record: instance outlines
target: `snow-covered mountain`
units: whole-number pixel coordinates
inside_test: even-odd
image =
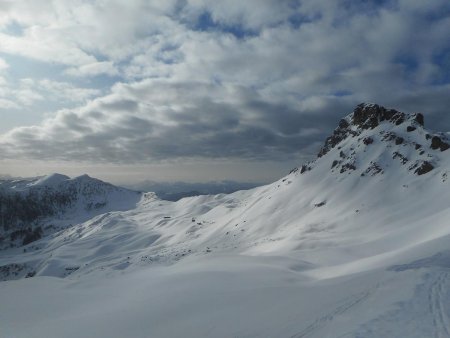
[[[141,193],[117,187],[86,175],[73,178],[59,174],[52,174],[47,176],[25,179],[10,179],[0,180],[0,248],[7,248],[27,244],[75,224],[85,221],[98,214],[113,210],[127,210],[134,207],[141,197]]]
[[[16,278],[27,275],[35,278],[0,283],[0,299],[7,309],[0,318],[0,325],[8,335],[19,337],[302,337],[450,337],[450,188],[448,178],[450,167],[450,152],[447,134],[431,132],[424,127],[424,117],[420,114],[407,114],[373,104],[361,104],[350,114],[341,120],[314,160],[295,169],[287,176],[269,185],[228,195],[202,196],[183,199],[177,202],[162,201],[150,193],[142,195],[136,206],[127,210],[104,213],[33,243],[33,250],[13,248],[0,253],[1,269],[18,270]]]

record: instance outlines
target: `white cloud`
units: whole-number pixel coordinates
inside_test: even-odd
[[[2,109],[18,109],[25,106],[29,106],[38,101],[43,100],[43,96],[31,89],[29,84],[27,80],[23,80],[19,82],[18,86],[14,87],[11,84],[11,83],[4,78],[0,78],[0,98],[2,101]]]
[[[101,94],[101,90],[92,88],[82,88],[74,86],[67,82],[63,82],[53,81],[48,79],[44,79],[35,83],[35,87],[39,90],[45,93],[47,97],[53,100],[63,100],[75,102],[82,102],[93,97],[97,96]]]
[[[9,65],[4,59],[0,58],[0,72],[4,71],[4,70],[9,68]]]
[[[31,1],[11,2],[0,24],[3,28],[13,21],[22,28],[20,34],[0,33],[2,52],[66,65],[58,75],[65,79],[27,80],[21,82],[16,91],[21,95],[13,100],[18,104],[27,105],[48,100],[80,104],[77,109],[64,109],[41,125],[15,129],[3,136],[0,144],[8,156],[98,160],[112,162],[161,160],[190,157],[264,158],[279,159],[314,152],[308,145],[315,145],[343,114],[349,112],[356,103],[366,100],[400,108],[413,109],[407,100],[415,101],[415,108],[439,114],[449,101],[446,90],[450,81],[450,72],[444,61],[449,54],[450,15],[445,15],[443,0],[434,0],[422,6],[418,1],[348,2],[321,0],[287,1],[234,1],[222,2],[201,0],[177,1],[114,1],[104,2]],[[84,88],[70,83],[103,74],[120,77],[122,82],[112,87]],[[444,121],[450,128],[450,119]],[[9,99],[6,93],[1,99]]]
[[[0,105],[1,109],[17,109],[21,107],[17,104],[17,103],[10,100],[6,99],[0,97]]]
[[[0,98],[3,102],[2,109],[16,109],[20,108],[31,107],[39,102],[58,102],[81,103],[101,94],[101,90],[93,88],[87,88],[77,87],[67,82],[62,82],[45,79],[36,80],[29,78],[20,79],[17,83],[10,83],[4,78],[0,77]]]
[[[104,74],[112,76],[119,75],[118,69],[115,67],[113,62],[109,61],[105,61],[101,62],[96,62],[88,64],[85,64],[76,68],[77,67],[73,67],[66,70],[65,73],[72,76],[94,76]]]
[[[69,65],[80,65],[95,62],[97,58],[88,54],[79,48],[70,41],[63,39],[48,28],[44,28],[33,26],[28,29],[25,36],[18,37],[9,35],[4,33],[0,33],[0,39],[2,42],[0,45],[0,52],[11,54],[15,54],[46,62],[54,62]]]
[[[99,67],[104,70],[111,61],[124,60],[142,49],[148,36],[159,33],[165,30],[167,25],[173,26],[174,22],[165,16],[174,8],[176,1],[127,1],[119,0],[86,2],[82,1],[74,1],[70,2],[59,0],[49,2],[45,0],[25,0],[18,2],[10,2],[0,22],[0,31],[2,26],[5,32],[9,24],[13,23],[20,26],[22,33],[18,35],[11,35],[7,33],[0,33],[0,52],[20,55],[46,62],[54,62],[80,69],[78,75],[98,74]],[[109,58],[104,63],[98,60],[99,55]],[[110,66],[107,73],[111,72]]]

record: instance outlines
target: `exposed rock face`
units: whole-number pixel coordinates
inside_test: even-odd
[[[442,140],[441,138],[437,136],[433,136],[432,139],[431,144],[431,148],[435,150],[439,149],[442,151],[444,151],[450,148],[450,145]]]
[[[423,114],[419,113],[418,112],[415,116],[414,120],[421,126],[424,126],[424,118]]]
[[[290,171],[290,175],[291,173],[295,173],[299,171],[301,175],[302,174],[306,172],[311,170],[311,167],[307,164],[303,164],[300,168],[298,167],[294,168]]]
[[[416,174],[418,175],[422,175],[427,173],[434,169],[434,166],[430,163],[428,161],[424,161],[415,171]]]
[[[363,129],[372,129],[378,126],[380,122],[387,120],[387,121],[391,121],[397,125],[402,124],[405,120],[405,114],[401,112],[397,111],[393,109],[387,109],[383,107],[376,104],[366,104],[362,103],[357,106],[353,112],[352,123],[357,126]]]
[[[307,165],[302,165],[300,171],[301,174],[306,173],[304,172],[308,171],[312,169]]]
[[[350,125],[345,119],[341,119],[338,126],[339,127],[334,130],[333,134],[326,139],[325,144],[320,151],[317,157],[321,157],[326,154],[329,150],[333,148],[350,134],[354,135],[358,134],[350,129]]]

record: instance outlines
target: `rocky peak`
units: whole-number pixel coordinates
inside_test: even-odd
[[[354,172],[359,176],[375,176],[400,170],[407,174],[412,173],[419,176],[424,175],[438,168],[443,172],[442,177],[443,182],[447,179],[447,171],[441,165],[447,167],[450,145],[450,140],[447,133],[438,133],[427,130],[424,126],[424,117],[421,113],[410,114],[401,112],[394,109],[388,109],[376,104],[359,104],[352,113],[340,120],[338,126],[326,140],[316,159],[290,171],[296,175],[305,173],[321,166],[328,167],[332,174],[347,174]]]
[[[424,116],[420,113],[412,114],[408,114],[392,109],[388,109],[377,104],[369,103],[362,103],[357,105],[353,112],[344,118],[340,120],[338,127],[334,130],[332,135],[327,138],[324,145],[317,156],[321,157],[327,153],[339,143],[349,136],[355,136],[360,135],[362,131],[376,128],[383,122],[388,122],[397,126],[406,122],[409,124],[406,128],[408,132],[413,131],[419,127],[424,127]]]
[[[424,126],[424,119],[423,115],[419,113],[410,115],[398,111],[394,109],[387,109],[384,107],[374,104],[361,103],[356,107],[351,115],[351,123],[363,129],[372,129],[378,126],[382,121],[388,121],[396,125],[400,125],[407,120],[419,125]]]

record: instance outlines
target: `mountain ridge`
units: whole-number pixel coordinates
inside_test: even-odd
[[[0,249],[28,244],[70,226],[75,222],[82,222],[98,214],[113,210],[124,210],[133,207],[140,199],[141,193],[118,187],[86,175],[71,178],[65,175],[55,173],[49,175],[33,178],[4,180],[0,181],[0,218],[2,222],[0,230]]]
[[[395,148],[391,153],[392,159],[397,159],[404,165],[408,164],[408,170],[418,175],[426,174],[435,168],[440,162],[440,152],[444,152],[450,148],[448,136],[443,133],[432,132],[424,128],[424,117],[421,113],[409,114],[392,109],[387,109],[376,104],[367,104],[363,103],[358,105],[352,113],[341,119],[337,127],[327,139],[317,155],[317,159],[292,170],[295,172],[299,170],[302,173],[311,169],[314,163],[335,148],[339,149],[339,156],[334,155],[334,159],[331,164],[332,171],[344,172],[357,170],[358,157],[355,148],[364,148],[364,152],[375,144],[384,143],[387,148]],[[362,165],[366,165],[361,175],[375,175],[385,171],[380,162],[386,162],[379,154],[378,158],[374,158],[367,164],[360,164],[358,170]],[[351,141],[350,147],[345,147],[346,139]]]

